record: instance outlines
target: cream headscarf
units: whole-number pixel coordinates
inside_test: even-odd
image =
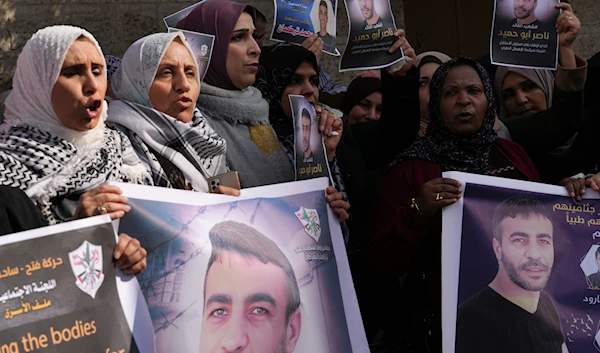
[[[59,119],[54,111],[51,99],[51,93],[60,73],[65,58],[71,46],[78,38],[83,36],[92,42],[103,57],[101,48],[94,37],[87,31],[77,27],[60,25],[48,27],[37,31],[27,42],[18,58],[16,70],[13,79],[13,88],[5,103],[5,118],[3,130],[16,126],[31,126],[51,133],[71,142],[79,148],[84,147],[91,147],[99,143],[103,139],[104,123],[107,112],[107,104],[103,104],[101,117],[95,128],[84,132],[77,131],[67,128]]]
[[[189,46],[184,35],[180,32],[175,32],[171,33],[157,33],[141,38],[130,46],[123,57],[120,66],[111,78],[111,84],[114,93],[118,98],[153,108],[149,94],[150,88],[156,75],[159,66],[168,48],[175,39],[178,37],[190,53],[197,68],[198,67],[195,56],[192,50]],[[196,75],[199,86],[200,84],[200,74]]]

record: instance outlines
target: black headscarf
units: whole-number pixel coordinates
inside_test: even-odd
[[[459,57],[442,64],[436,71],[431,79],[429,110],[430,120],[425,137],[417,139],[411,146],[400,155],[399,159],[415,158],[439,164],[443,170],[467,172],[481,174],[487,174],[489,169],[489,158],[490,150],[497,138],[494,128],[496,106],[494,98],[492,85],[485,69],[475,61],[469,58]],[[466,65],[475,69],[479,75],[488,101],[488,105],[482,125],[478,131],[468,136],[460,136],[451,132],[443,120],[440,111],[443,84],[450,70],[458,65]]]
[[[286,117],[283,111],[281,101],[283,93],[286,87],[290,82],[292,76],[301,64],[306,61],[312,64],[318,74],[318,66],[314,53],[298,45],[282,44],[272,46],[263,48],[259,62],[259,70],[257,76],[255,85],[261,92],[263,96],[269,103],[269,115],[270,121],[279,139],[287,149],[287,140],[291,136],[291,146],[293,152],[293,143],[294,129],[293,122],[291,117]]]

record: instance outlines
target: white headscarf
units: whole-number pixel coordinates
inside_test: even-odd
[[[180,38],[183,45],[187,48],[191,55],[197,68],[198,66],[193,51],[189,46],[182,32],[174,32],[172,33],[157,33],[141,38],[130,46],[122,58],[121,65],[113,75],[111,79],[111,83],[114,93],[118,98],[153,108],[149,94],[150,88],[158,70],[159,65],[172,42],[177,38]],[[200,86],[200,75],[199,72],[196,76]]]
[[[227,143],[210,126],[199,110],[195,109],[192,120],[188,123],[183,123],[175,118],[154,109],[149,95],[149,91],[165,53],[176,38],[180,39],[189,52],[197,68],[195,56],[181,32],[153,34],[140,39],[130,46],[124,55],[120,66],[111,78],[112,90],[121,101],[113,101],[110,105],[109,122],[118,124],[120,129],[129,137],[139,157],[152,176],[155,185],[166,187],[182,187],[173,183],[172,173],[165,169],[165,165],[172,164],[183,174],[186,182],[194,191],[209,192],[206,179],[227,171],[226,158]],[[195,76],[200,86],[200,73]]]
[[[50,132],[72,143],[78,147],[89,147],[102,141],[107,109],[106,103],[103,104],[101,117],[95,128],[88,131],[82,132],[67,128],[59,119],[54,111],[51,99],[51,94],[59,76],[64,60],[71,46],[78,38],[82,36],[90,40],[95,46],[103,58],[102,50],[94,37],[87,31],[77,27],[60,25],[47,27],[36,32],[27,42],[18,58],[16,70],[13,79],[13,88],[5,103],[5,114],[4,129],[16,126],[29,126]]]

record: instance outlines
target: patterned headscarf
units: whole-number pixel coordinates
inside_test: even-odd
[[[467,172],[481,174],[486,174],[488,170],[490,149],[498,137],[493,129],[495,120],[495,103],[492,86],[486,71],[481,65],[469,58],[459,57],[445,63],[440,66],[434,74],[431,81],[429,109],[430,121],[425,137],[418,139],[405,151],[400,155],[399,159],[414,158],[440,164],[443,170]],[[448,74],[456,65],[466,65],[475,69],[479,75],[488,101],[488,105],[482,125],[478,131],[468,136],[460,136],[451,132],[442,118],[440,108],[443,85]]]
[[[241,88],[235,87],[228,74],[226,66],[229,44],[236,24],[243,12],[249,13],[254,22],[255,19],[255,10],[251,5],[243,4],[228,0],[209,0],[200,4],[186,17],[177,23],[176,28],[203,33],[210,34],[215,36],[215,43],[210,64],[204,80],[209,85],[228,90],[237,90]]]
[[[102,51],[96,39],[88,32],[81,28],[70,26],[51,26],[38,31],[28,40],[19,56],[13,80],[13,88],[5,102],[5,114],[4,131],[12,126],[28,126],[50,132],[80,147],[96,143],[102,140],[107,108],[105,103],[102,108],[102,116],[95,128],[84,132],[77,131],[67,128],[60,120],[54,110],[51,100],[51,93],[58,79],[65,58],[70,48],[78,38],[84,37],[92,42],[102,57]]]
[[[111,83],[114,93],[118,98],[152,108],[154,107],[151,101],[149,93],[160,64],[166,52],[173,41],[178,37],[189,52],[197,68],[198,66],[195,57],[182,32],[174,32],[170,33],[158,33],[146,36],[138,40],[130,46],[124,55],[120,66],[112,77]],[[200,75],[197,75],[198,84],[200,85]]]

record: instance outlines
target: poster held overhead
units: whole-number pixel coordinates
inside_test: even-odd
[[[396,63],[403,59],[404,55],[401,48],[391,55],[388,51],[397,39],[393,34],[397,29],[391,8],[389,0],[344,0],[346,7],[350,28],[346,47],[340,61],[339,71],[362,70],[376,69],[386,67]]]
[[[558,35],[556,31],[555,24],[560,12],[555,6],[561,1],[558,0],[495,0],[494,12],[490,42],[491,63],[498,65],[537,69],[556,70],[558,62]]]
[[[323,42],[323,52],[336,56],[341,55],[335,46],[336,42],[336,26],[337,4],[338,0],[310,0],[302,1],[274,0],[275,9],[274,22],[270,39],[279,42],[289,42],[299,44],[316,33]]]

